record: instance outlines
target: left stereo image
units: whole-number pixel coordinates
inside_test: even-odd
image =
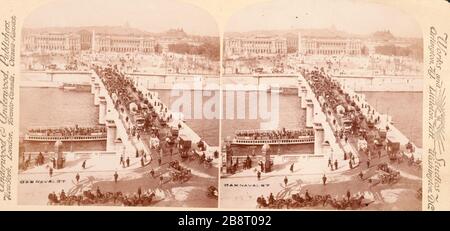
[[[219,125],[219,75],[220,39],[216,22],[207,12],[187,3],[157,0],[128,2],[123,0],[112,1],[100,0],[62,0],[44,4],[31,13],[24,22],[22,30],[20,74],[20,103],[18,197],[18,205],[77,206],[134,206],[218,208]]]

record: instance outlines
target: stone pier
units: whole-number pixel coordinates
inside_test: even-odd
[[[300,88],[301,94],[301,108],[304,109],[306,108],[306,104],[307,88],[305,86],[301,86]]]
[[[99,98],[99,116],[98,123],[102,125],[105,125],[105,119],[107,112],[107,104],[106,99],[104,95],[100,95]]]
[[[320,155],[324,154],[323,150],[324,136],[324,128],[323,128],[321,123],[315,123],[313,124],[314,132],[314,154],[318,154]]]
[[[92,74],[91,77],[91,94],[95,94],[95,84],[96,78],[94,74]]]
[[[94,105],[97,106],[99,105],[100,88],[100,84],[98,82],[94,82]]]
[[[106,150],[109,151],[116,151],[115,144],[115,142],[117,134],[117,127],[114,121],[114,119],[110,118],[108,118],[106,119],[107,135]]]
[[[312,99],[306,99],[306,126],[307,128],[311,128],[313,127],[314,115],[314,105]]]

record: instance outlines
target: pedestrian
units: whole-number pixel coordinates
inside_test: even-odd
[[[349,190],[348,189],[346,194],[348,201],[350,201],[350,199],[351,195]]]
[[[155,177],[155,173],[153,169],[151,169],[150,173],[153,179]]]
[[[80,179],[80,176],[77,172],[75,179],[76,177],[76,182],[78,183]]]
[[[140,186],[137,191],[138,196],[139,200],[141,197],[142,191]]]
[[[308,188],[305,193],[305,198],[308,202],[309,201],[312,199],[310,195],[309,194]]]
[[[135,157],[138,158],[139,156],[139,152],[136,148]]]
[[[344,160],[347,160],[347,154],[344,150]]]
[[[367,160],[367,168],[370,168],[370,160]]]
[[[50,168],[49,171],[49,176],[52,177],[53,173],[53,168]]]
[[[164,184],[163,183],[164,178],[162,177],[164,176],[160,175],[160,185]]]
[[[124,157],[122,154],[120,157],[120,163],[118,164],[122,165],[124,161]]]
[[[118,175],[117,170],[114,175],[114,180],[116,184],[118,180]]]
[[[85,169],[86,169],[86,160],[84,160],[82,164],[82,168]]]
[[[290,169],[291,173],[293,173],[294,169],[294,164],[295,163],[291,164]]]
[[[331,169],[333,172],[333,166],[331,158],[329,158],[328,163],[328,165]]]
[[[287,187],[288,181],[287,177],[285,175],[284,181],[285,187]]]
[[[257,171],[257,176],[258,182],[261,178],[261,172],[259,171]]]
[[[324,185],[326,185],[327,177],[326,178],[325,173],[322,178],[323,184]]]
[[[53,158],[52,161],[53,168],[56,168],[56,158]]]
[[[131,166],[130,165],[130,161],[129,157],[127,157],[126,162],[127,167]]]
[[[335,169],[336,171],[338,168],[338,161],[336,159],[334,163]]]

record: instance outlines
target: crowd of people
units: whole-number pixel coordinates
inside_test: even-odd
[[[359,209],[367,206],[374,201],[365,199],[361,193],[352,194],[347,190],[346,194],[339,198],[339,196],[332,197],[330,194],[322,195],[313,195],[306,190],[303,196],[299,193],[294,194],[289,198],[275,198],[272,193],[266,198],[262,195],[257,198],[257,202],[258,208],[278,209],[285,208],[289,209],[290,208],[294,209],[310,207],[315,208],[322,206],[323,208],[330,207],[333,209],[343,210],[348,209]]]
[[[32,128],[28,130],[29,135],[30,134],[38,135],[53,136],[83,136],[97,134],[105,134],[106,132],[106,127],[102,126],[88,127],[81,127],[77,125],[76,125],[72,127],[49,128]]]
[[[109,94],[113,100],[116,109],[121,112],[126,114],[124,119],[126,123],[131,125],[127,129],[128,134],[138,138],[140,137],[142,132],[149,132],[160,140],[162,140],[158,128],[167,126],[167,122],[171,117],[171,115],[166,116],[167,108],[163,107],[162,103],[156,101],[152,103],[134,86],[133,81],[122,74],[114,67],[108,67],[104,68],[96,67],[96,71],[98,75],[102,80]],[[142,118],[142,123],[137,119]],[[153,95],[149,95],[150,99],[152,99]]]
[[[63,190],[57,195],[54,191],[48,195],[48,205],[79,205],[83,206],[90,205],[106,205],[129,206],[150,206],[154,203],[155,193],[150,191],[142,191],[139,186],[138,191],[134,193],[110,192],[103,192],[98,188],[94,193],[90,190],[85,191],[81,193],[73,195],[69,195]]]
[[[191,176],[191,170],[180,165],[181,164],[177,161],[172,161],[169,163],[169,167],[170,167],[172,171],[171,170],[170,174],[172,181],[177,182],[185,182],[189,180]]]
[[[288,130],[284,128],[283,129],[277,130],[252,130],[238,131],[235,133],[237,138],[241,138],[257,140],[272,139],[296,139],[300,137],[309,137],[314,136],[314,132],[312,129],[294,130]]]
[[[375,110],[368,105],[362,104],[362,108],[359,107],[355,101],[359,99],[357,95],[356,98],[351,97],[342,90],[338,82],[332,79],[324,73],[324,71],[317,68],[311,71],[303,71],[305,77],[309,83],[314,93],[319,100],[324,111],[330,118],[334,118],[330,122],[334,133],[337,140],[344,140],[347,144],[350,138],[356,138],[364,141],[367,145],[367,153],[370,157],[370,152],[374,154],[380,152],[380,150],[383,146],[382,140],[380,139],[376,141],[374,137],[381,137],[379,130],[375,129],[374,124],[379,122],[379,118],[373,118]],[[354,154],[350,153],[344,156],[344,160],[350,159],[349,164],[350,168],[353,168],[356,164],[354,160]],[[370,139],[367,134],[368,131],[378,134]],[[362,109],[368,110],[368,117],[362,113]],[[350,127],[346,128],[343,121],[350,123]],[[389,126],[385,129],[388,130]],[[340,108],[344,110],[339,110]]]

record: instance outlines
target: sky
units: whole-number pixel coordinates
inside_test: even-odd
[[[179,2],[174,0],[67,0],[57,0],[41,6],[31,13],[27,18],[24,24],[25,28],[54,27],[89,26],[122,26],[128,23],[131,27],[136,28],[150,32],[161,32],[170,29],[179,28],[183,28],[186,33],[190,34],[201,35],[218,36],[218,30],[216,21],[208,12],[188,3]]]
[[[236,13],[230,18],[224,32],[242,32],[256,30],[266,30],[310,28],[329,28],[333,26],[337,29],[356,34],[368,34],[376,31],[389,29],[394,36],[409,37],[422,37],[422,31],[414,18],[398,9],[389,6],[373,3],[351,0],[277,0],[273,1],[268,1],[249,6]]]

